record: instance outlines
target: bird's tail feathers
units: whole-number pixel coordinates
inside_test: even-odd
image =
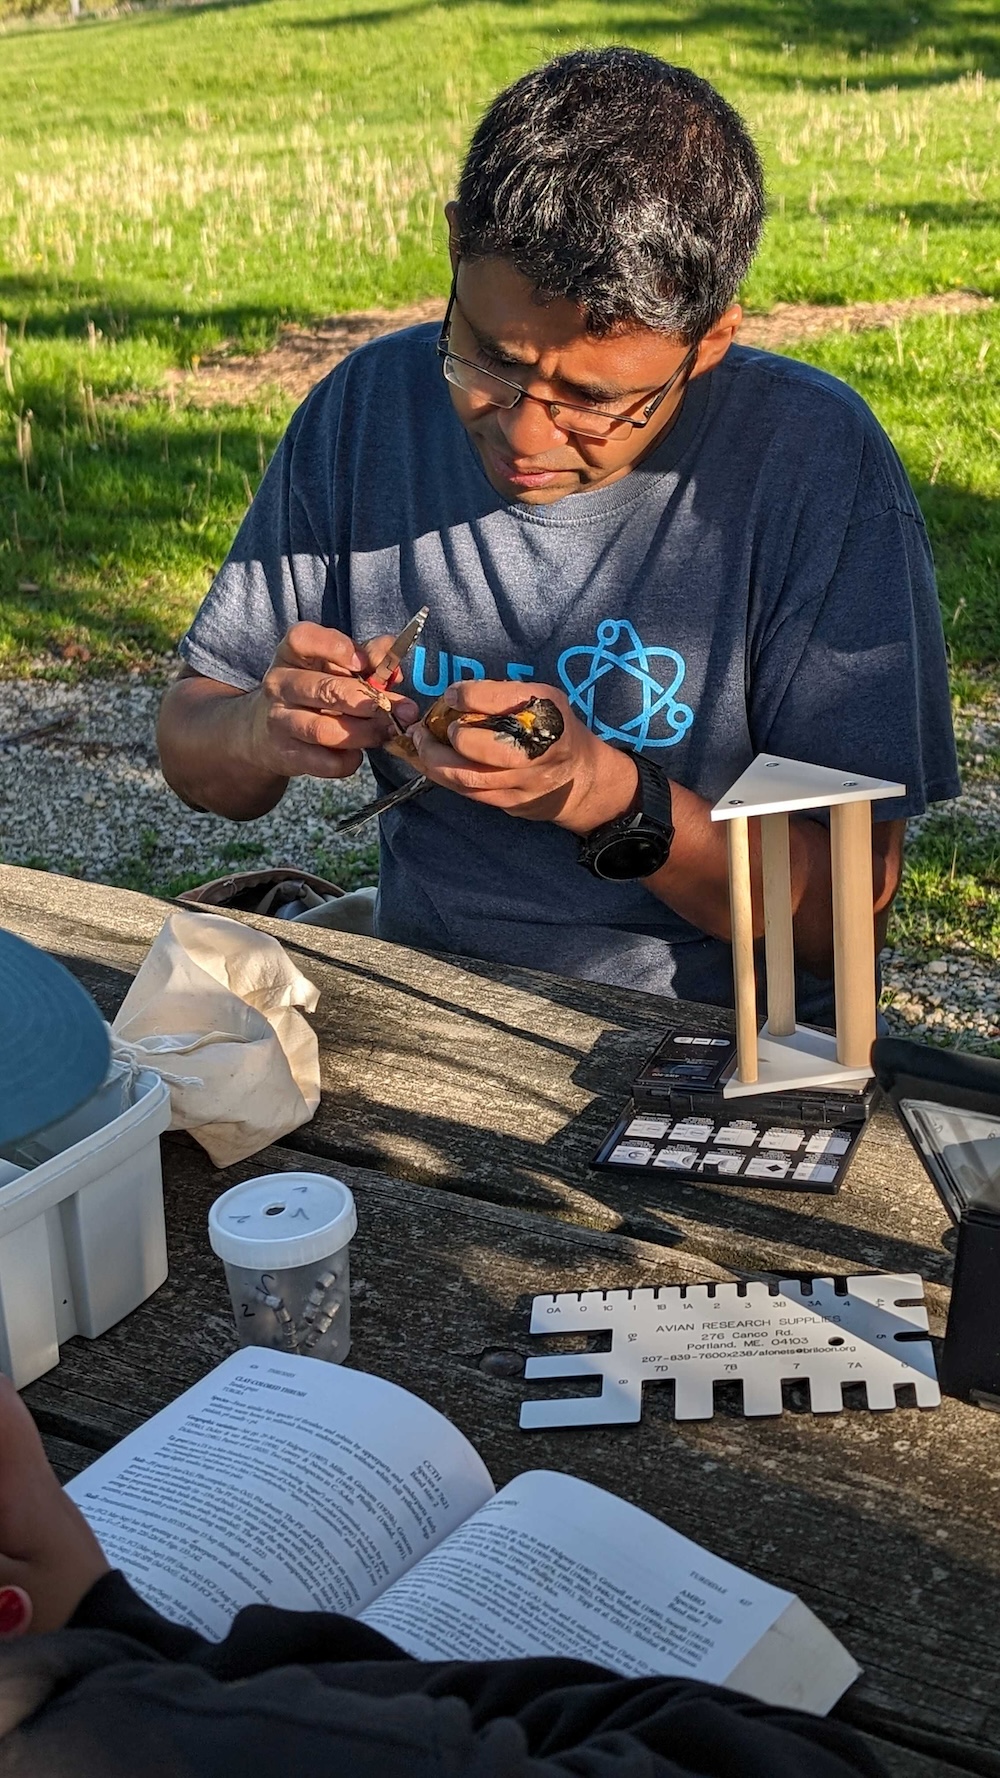
[[[334,830],[339,834],[349,833],[389,810],[418,795],[430,788],[430,782],[424,775],[420,775],[405,784],[368,803],[341,820]]]

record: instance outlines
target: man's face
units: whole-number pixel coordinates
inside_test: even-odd
[[[580,309],[565,298],[539,305],[530,282],[505,261],[494,259],[460,263],[449,341],[453,351],[544,399],[643,418],[643,409],[682,365],[688,349],[680,340],[637,325],[601,338],[588,334]],[[622,436],[594,439],[569,429],[573,415],[564,413],[554,421],[545,405],[522,398],[514,408],[503,408],[449,384],[452,402],[477,451],[490,484],[506,499],[539,506],[622,478],[651,450],[678,413],[686,378],[682,376],[644,428],[622,427]],[[692,374],[702,369],[700,353]]]

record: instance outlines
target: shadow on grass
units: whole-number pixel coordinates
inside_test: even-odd
[[[102,404],[102,434],[90,445],[77,430],[64,446],[53,427],[42,427],[28,490],[13,463],[0,471],[0,648],[8,660],[37,655],[71,641],[110,665],[169,651],[183,631],[230,543],[280,427],[275,420],[264,438],[258,430],[259,416],[239,410],[169,412],[164,404],[118,410]]]
[[[960,175],[955,173],[954,199],[942,198],[930,200],[884,202],[862,201],[855,198],[823,198],[819,205],[824,220],[828,223],[843,221],[857,224],[860,218],[879,218],[896,227],[903,212],[912,228],[926,223],[933,227],[948,229],[958,226],[965,232],[1000,229],[1000,204],[976,198],[958,185]],[[938,182],[943,183],[949,177],[945,168],[937,173]],[[804,197],[799,206],[800,211],[806,208]]]
[[[788,53],[788,48],[848,56],[885,55],[908,48],[911,58],[935,50],[925,69],[874,70],[864,76],[867,88],[925,86],[953,80],[957,71],[972,65],[988,73],[1000,66],[1000,21],[993,7],[956,0],[886,0],[875,10],[864,0],[783,0],[779,5],[761,6],[758,0],[709,0],[700,6],[677,0],[667,7],[607,8],[607,22],[596,33],[638,46],[646,39],[661,45],[666,34],[679,32],[722,36],[762,54]],[[465,10],[474,0],[416,0],[398,7],[364,7],[332,17],[319,14],[290,22],[295,29],[379,28],[425,14]],[[791,63],[786,70],[754,71],[754,80],[787,84],[793,79],[809,86],[830,87],[830,73],[804,74]],[[491,0],[494,6],[528,15],[522,28],[536,36],[546,20],[528,0]],[[212,0],[217,6],[241,2],[237,0]]]
[[[914,479],[914,489],[925,518],[936,562],[945,636],[953,664],[992,664],[1000,660],[1000,579],[996,570],[1000,559],[1000,502],[941,482],[931,485],[926,480]]]
[[[963,70],[977,68],[990,75],[1000,69],[1000,21],[995,10],[982,5],[961,5],[961,0],[889,1],[874,10],[862,0],[783,0],[779,5],[761,6],[754,0],[709,0],[705,5],[677,5],[653,19],[641,12],[619,13],[614,20],[618,38],[640,45],[644,39],[658,41],[671,31],[726,37],[732,45],[767,56],[781,55],[787,58],[779,68],[751,70],[754,85],[802,86],[811,90],[830,90],[842,70],[800,68],[794,52],[816,51],[828,58],[841,57],[856,59],[897,55],[910,66],[860,67],[850,78],[874,92],[891,86],[907,90],[952,82]]]
[[[138,297],[127,287],[104,284],[90,291],[54,273],[0,274],[0,313],[16,331],[23,318],[29,338],[66,338],[76,344],[87,339],[88,324],[93,323],[109,341],[140,337],[171,349],[188,348],[202,335],[237,339],[245,350],[260,350],[272,345],[282,324],[292,318],[292,312],[286,305],[250,303],[195,309],[180,303],[153,303],[144,295]]]
[[[953,80],[965,68],[979,68],[989,75],[1000,67],[1000,23],[995,9],[979,0],[885,0],[875,9],[865,0],[785,0],[765,7],[756,0],[676,0],[664,7],[638,1],[631,9],[603,6],[599,20],[588,19],[587,35],[661,47],[669,34],[715,35],[754,53],[789,56],[787,66],[754,72],[754,82],[785,86],[794,81],[810,88],[828,88],[838,72],[801,71],[790,58],[794,50],[856,58],[906,53],[907,68],[861,70],[867,89],[928,87]],[[398,5],[367,6],[330,13],[318,11],[305,18],[281,19],[282,29],[319,32],[392,29],[425,16],[484,10],[477,0],[404,0]],[[89,33],[125,28],[163,29],[178,14],[241,11],[257,5],[257,0],[208,0],[200,6],[140,5],[128,19],[91,18],[77,23]],[[557,34],[571,41],[578,33],[531,0],[491,0],[490,10],[505,13],[504,31]],[[7,24],[5,36],[19,35],[18,27]],[[39,28],[26,19],[21,31]],[[912,65],[926,58],[925,68]]]

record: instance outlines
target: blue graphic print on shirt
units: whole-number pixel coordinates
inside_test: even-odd
[[[608,619],[597,625],[595,646],[568,648],[559,658],[557,668],[573,710],[602,740],[624,744],[636,749],[673,746],[687,733],[694,720],[694,711],[675,697],[686,675],[685,661],[677,651],[664,646],[645,647],[633,625],[626,619]],[[641,697],[641,710],[616,727],[602,720],[596,709],[597,689],[610,674],[621,674],[634,680],[633,690]],[[652,664],[661,660],[671,663],[673,671],[668,684],[660,683]],[[620,697],[621,683],[614,687]],[[668,732],[661,732],[665,722]]]

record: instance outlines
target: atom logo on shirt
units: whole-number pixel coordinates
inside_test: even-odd
[[[595,645],[569,648],[560,656],[556,666],[573,710],[599,738],[641,749],[672,746],[682,739],[694,721],[694,711],[676,698],[687,671],[682,655],[665,646],[645,646],[629,620],[605,619],[597,625]],[[613,723],[607,719],[609,696],[618,707],[640,704],[636,714]],[[605,715],[600,714],[598,704],[604,707]],[[660,663],[669,663],[668,672]]]

